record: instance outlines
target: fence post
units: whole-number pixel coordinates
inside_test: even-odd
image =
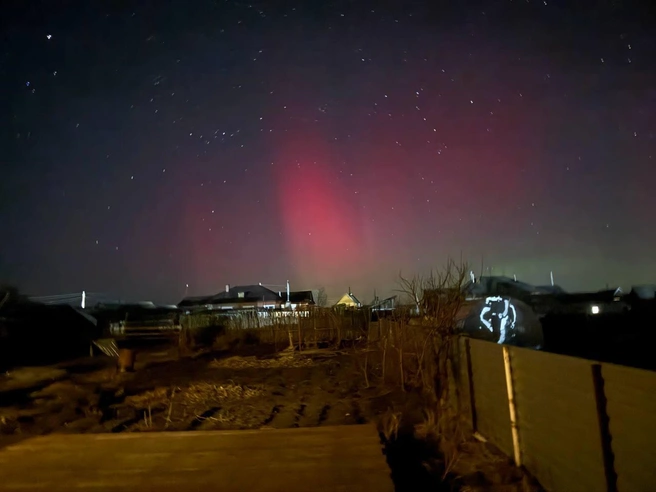
[[[592,364],[592,373],[597,412],[600,434],[603,461],[605,476],[607,487],[607,492],[617,492],[617,475],[614,466],[614,454],[612,448],[612,438],[609,426],[609,417],[607,411],[607,400],[605,395],[601,364]]]
[[[507,392],[508,401],[512,436],[513,444],[514,458],[516,466],[521,467],[522,465],[522,461],[519,434],[514,393],[514,388],[509,347],[507,345],[503,345],[502,347],[505,371]]]
[[[465,338],[465,350],[466,364],[468,387],[470,411],[472,423],[472,431],[474,434],[478,431],[477,426],[477,415],[475,397],[475,390],[473,378],[473,370],[471,352],[471,343],[469,338]]]
[[[302,330],[301,319],[298,317],[295,318],[298,323],[298,336],[299,338],[298,343],[298,347],[299,353],[302,349]],[[293,316],[292,319],[293,320],[294,320]]]

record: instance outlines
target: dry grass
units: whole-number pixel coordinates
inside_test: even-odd
[[[226,384],[216,384],[208,382],[198,382],[182,388],[166,388],[162,387],[136,395],[126,397],[125,403],[140,412],[141,420],[131,428],[135,431],[150,431],[160,429],[162,423],[165,429],[172,425],[187,422],[187,416],[193,416],[196,421],[209,421],[225,423],[239,424],[240,415],[221,407],[239,403],[268,394],[264,387],[255,387],[236,384],[230,382]],[[208,416],[204,414],[208,409],[218,407],[216,412]],[[177,410],[173,416],[174,404]],[[156,425],[152,424],[155,417]]]
[[[182,388],[171,388],[162,387],[136,395],[132,395],[125,398],[125,404],[138,409],[143,409],[167,406],[175,399],[176,403],[187,406],[196,407],[231,401],[239,401],[267,394],[264,388],[247,386],[230,383],[221,385],[207,382],[198,382]]]
[[[184,350],[193,350],[205,346],[213,345],[213,349],[230,350],[240,345],[259,344],[273,345],[280,350],[289,346],[306,348],[323,344],[334,346],[339,345],[342,341],[358,339],[366,335],[368,324],[368,311],[338,311],[328,308],[314,307],[308,312],[299,317],[290,312],[278,311],[245,311],[231,314],[197,313],[188,314],[181,318],[182,331],[180,337],[180,347]]]
[[[378,429],[383,435],[386,441],[392,441],[397,438],[402,415],[402,412],[394,412],[391,410],[389,410],[381,416],[378,423]]]
[[[179,393],[179,398],[184,404],[196,406],[199,405],[209,405],[215,403],[222,403],[230,401],[240,401],[261,396],[266,394],[265,389],[260,387],[251,387],[229,383],[222,385],[201,382],[193,384],[183,389]]]
[[[142,409],[151,406],[156,406],[167,401],[172,390],[165,387],[161,387],[135,395],[126,396],[124,403],[133,407]]]
[[[285,368],[308,367],[315,364],[312,359],[300,356],[295,356],[293,354],[285,356],[279,356],[274,358],[264,359],[258,359],[254,356],[248,357],[235,356],[224,359],[215,359],[209,363],[209,368],[228,368],[235,369],[258,368]]]

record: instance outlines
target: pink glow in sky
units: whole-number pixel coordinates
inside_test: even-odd
[[[348,279],[347,272],[363,268],[372,252],[367,246],[361,222],[362,215],[358,209],[358,198],[354,190],[345,187],[338,178],[336,170],[340,157],[333,149],[325,136],[314,130],[305,130],[286,135],[278,144],[274,165],[275,184],[287,261],[291,264],[296,275],[308,282],[318,278],[331,279],[340,277]]]
[[[643,18],[637,8],[586,10],[576,2],[485,2],[475,9],[467,2],[290,2],[264,2],[252,9],[244,2],[207,2],[192,12],[177,0],[159,8],[119,6],[110,13],[47,1],[37,15],[28,7],[7,10],[6,37],[9,42],[0,93],[7,95],[9,119],[3,142],[4,175],[0,183],[0,279],[38,296],[88,290],[125,298],[179,301],[189,283],[189,295],[218,293],[227,284],[284,284],[288,278],[298,290],[325,286],[332,298],[350,287],[367,302],[376,287],[378,295],[393,292],[398,272],[418,274],[460,255],[478,266],[483,255],[487,264],[528,282],[544,282],[553,268],[566,289],[654,282],[656,231],[649,221],[656,202],[653,186],[656,167],[655,31],[631,20]],[[46,17],[51,39],[38,34]]]

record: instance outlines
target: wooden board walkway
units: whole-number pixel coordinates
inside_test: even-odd
[[[390,492],[394,489],[375,427],[368,425],[265,430],[166,432],[112,434],[54,434],[28,439],[0,450],[0,491],[41,490],[50,492],[89,491],[219,491],[286,492],[309,491],[373,491]]]

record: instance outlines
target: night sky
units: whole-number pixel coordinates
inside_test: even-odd
[[[638,2],[602,1],[593,9],[582,6],[593,2],[519,0],[482,2],[258,1],[85,1],[2,1],[0,69],[1,158],[0,193],[0,279],[36,296],[88,290],[126,298],[176,302],[184,295],[213,294],[229,284],[282,284],[289,278],[293,289],[325,288],[333,300],[350,288],[364,302],[394,291],[399,270],[411,275],[463,255],[479,273],[482,256],[486,273],[516,275],[527,282],[547,284],[552,269],[557,282],[569,291],[656,281],[654,212],[656,208],[656,30],[652,14]]]

